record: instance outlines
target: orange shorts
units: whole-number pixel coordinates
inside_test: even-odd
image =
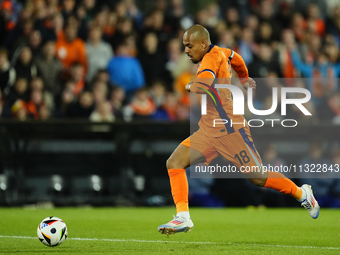
[[[196,150],[202,153],[206,160],[205,164],[209,165],[213,159],[220,155],[232,162],[232,163],[242,171],[241,166],[256,166],[260,167],[262,165],[262,161],[260,156],[256,149],[251,136],[250,132],[249,127],[245,127],[238,130],[233,133],[220,137],[210,137],[206,136],[199,130],[189,137],[182,142],[181,144]]]

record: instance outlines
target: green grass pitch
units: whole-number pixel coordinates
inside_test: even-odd
[[[158,225],[165,223],[171,219],[176,209],[169,208],[86,208],[29,209],[13,208],[0,208],[0,254],[149,254],[272,254],[340,254],[340,210],[332,210],[322,209],[318,220],[313,220],[305,209],[255,209],[235,208],[215,209],[191,208],[191,216],[196,227],[189,233],[179,233],[168,237],[157,232]],[[62,218],[68,226],[68,238],[62,245],[55,247],[46,247],[36,238],[36,229],[41,220],[49,216],[56,216]]]

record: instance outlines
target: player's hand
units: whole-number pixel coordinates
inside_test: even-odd
[[[254,79],[253,81],[253,79],[249,77],[249,78],[248,82],[244,84],[244,88],[246,89],[251,88],[255,90],[256,88],[256,83]]]
[[[193,83],[190,83],[185,86],[186,91],[190,92],[190,85]]]

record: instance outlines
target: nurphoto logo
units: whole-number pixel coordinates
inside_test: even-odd
[[[304,88],[290,87],[281,87],[281,116],[285,116],[287,111],[286,110],[288,104],[295,105],[304,115],[309,116],[313,115],[302,105],[307,102],[311,99],[311,95],[310,91]],[[241,89],[234,85],[226,84],[215,84],[215,89],[228,89],[231,91],[233,98],[233,115],[244,115],[244,110],[245,100],[244,95]],[[247,104],[250,112],[258,116],[266,116],[271,114],[275,112],[277,108],[278,104],[278,89],[274,87],[272,90],[272,104],[270,108],[265,110],[259,110],[254,108],[253,97],[253,89],[248,87],[247,91]],[[222,119],[214,119],[213,126],[221,124],[224,125],[229,123],[231,127],[234,124],[245,124],[246,119],[243,123],[232,122],[232,120]],[[201,101],[201,114],[206,116],[207,112],[207,94],[202,94]],[[264,121],[261,119],[252,119],[247,121],[250,127],[260,127],[264,125]],[[285,119],[280,122],[283,127],[294,127],[297,125],[297,121],[293,119]],[[305,96],[302,98],[289,98],[288,95],[293,92],[296,96],[297,92]],[[275,121],[280,121],[279,119],[265,119],[265,121],[270,121],[273,128]],[[293,125],[288,125],[287,122],[293,122]],[[254,125],[254,122],[259,122],[259,125]],[[208,94],[214,100],[212,95]]]

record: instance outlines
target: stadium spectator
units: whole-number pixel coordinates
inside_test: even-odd
[[[303,25],[304,21],[303,15],[301,13],[297,12],[298,13],[294,13],[291,20],[291,27],[294,32],[295,36],[299,42],[303,42],[305,39],[305,30]]]
[[[237,46],[237,49],[235,49],[243,58],[247,66],[249,64],[253,61],[253,54],[256,54],[257,50],[257,46],[254,40],[254,33],[251,29],[247,28],[243,28],[241,38]]]
[[[237,44],[234,36],[232,32],[227,29],[223,31],[221,31],[221,32],[218,39],[217,44],[219,47],[226,47],[234,50]]]
[[[180,74],[175,81],[174,84],[173,90],[176,92],[179,97],[184,96],[190,97],[189,96],[189,95],[185,89],[185,85],[189,83],[191,80],[191,79],[195,78],[197,70],[197,65],[191,64],[190,64],[185,71]]]
[[[68,20],[69,17],[75,14],[75,7],[76,1],[74,0],[63,0],[62,3],[62,9],[61,13],[63,16],[64,20]]]
[[[94,99],[94,102],[96,106],[103,102],[107,102],[108,93],[108,89],[107,84],[99,81],[96,81],[93,86],[93,90],[92,91]]]
[[[57,117],[67,117],[67,110],[69,106],[74,104],[76,103],[78,98],[75,96],[74,91],[75,83],[71,81],[67,81],[63,90],[60,95],[59,94],[56,98],[56,110],[53,114]]]
[[[11,55],[19,48],[19,50],[22,46],[27,44],[28,39],[30,35],[33,31],[34,26],[33,21],[31,18],[28,10],[23,10],[21,13],[20,18],[15,27],[8,32],[8,34],[3,42],[5,47],[10,51]]]
[[[102,40],[102,31],[99,27],[94,26],[90,28],[88,40],[86,44],[86,53],[88,64],[88,70],[86,78],[88,82],[92,81],[98,70],[106,68],[109,61],[113,56],[113,53],[110,45]]]
[[[16,72],[14,68],[11,65],[8,59],[8,54],[5,48],[0,48],[0,92],[6,96],[9,92],[10,88],[14,83],[16,78]]]
[[[289,78],[293,78],[297,76],[292,57],[290,53],[290,50],[296,46],[293,30],[289,29],[286,29],[282,31],[281,35],[282,39],[280,43],[279,41],[278,47],[279,61],[282,72],[283,77],[286,78],[286,86],[293,86],[293,79],[289,79]]]
[[[122,108],[123,110],[125,96],[125,92],[122,88],[118,87],[114,87],[111,92],[110,101],[110,103],[112,111],[117,118],[122,119],[123,117]]]
[[[143,70],[139,61],[135,58],[129,55],[129,47],[126,43],[122,43],[117,47],[116,55],[108,64],[107,70],[110,76],[111,83],[123,88],[126,92],[128,97],[132,98],[131,97],[135,91],[144,86],[145,83]]]
[[[118,47],[126,41],[127,37],[133,33],[134,32],[133,27],[133,23],[131,19],[123,18],[119,18],[112,37],[108,38],[110,39],[108,40],[112,47],[114,51],[117,51]]]
[[[14,67],[17,75],[17,77],[21,77],[26,79],[29,81],[38,76],[38,70],[37,65],[33,62],[32,55],[30,48],[26,46],[22,48],[19,59],[18,60]]]
[[[26,121],[28,117],[26,107],[26,103],[22,100],[18,99],[11,107],[10,109],[12,117],[17,120],[20,121]]]
[[[83,91],[79,96],[79,101],[72,104],[68,106],[67,111],[67,113],[66,113],[68,117],[79,118],[84,118],[88,119],[94,109],[93,96],[92,92],[87,91]]]
[[[45,43],[42,51],[42,55],[38,56],[35,61],[42,79],[43,79],[45,86],[46,90],[50,91],[54,96],[60,93],[62,89],[61,87],[61,83],[62,65],[59,59],[57,59],[55,55],[56,49],[55,42],[49,41]]]
[[[149,93],[157,108],[163,105],[166,95],[166,88],[164,84],[161,80],[158,80],[153,83],[150,89]]]
[[[99,19],[100,20],[103,15],[102,13],[98,13],[96,17],[95,24],[98,25],[102,28],[103,34],[104,35],[103,38],[105,41],[110,41],[110,39],[114,34],[116,30],[117,22],[118,20],[117,15],[115,12],[111,12],[107,14],[107,19],[100,25],[100,22],[96,21]]]
[[[328,17],[327,28],[328,32],[332,35],[338,47],[340,47],[340,9],[340,5],[336,6],[332,9],[329,19]]]
[[[157,35],[159,43],[159,47],[162,51],[166,49],[167,43],[171,38],[172,34],[167,32],[168,26],[165,26],[165,10],[158,9],[156,8],[151,11],[147,17],[145,17],[143,30],[141,31],[142,35],[144,35],[149,32],[153,32]]]
[[[267,44],[263,43],[259,45],[259,50],[257,55],[253,62],[249,65],[249,75],[252,77],[260,78],[264,78],[268,76],[268,73],[272,72],[276,74],[277,74],[278,77],[281,77],[281,71],[277,56],[273,54],[273,49]]]
[[[146,88],[142,88],[137,91],[130,104],[124,107],[123,112],[123,117],[125,121],[130,121],[133,119],[151,119],[151,116],[155,113],[156,107],[153,101],[149,95],[147,90]]]
[[[3,0],[0,6],[0,30],[1,36],[0,41],[0,45],[3,45],[3,43],[7,37],[9,33],[13,30],[16,24],[15,23],[13,12],[13,5],[11,1],[9,0]]]
[[[184,72],[189,69],[192,65],[191,61],[190,60],[187,55],[183,52],[182,47],[182,43],[180,39],[179,38],[175,38],[171,40],[170,39],[168,46],[168,60],[166,64],[167,69],[171,72],[171,78],[172,81],[176,79]]]
[[[77,26],[70,24],[65,28],[64,36],[60,35],[56,43],[56,54],[59,59],[62,63],[65,69],[69,69],[74,62],[78,62],[82,64],[82,65],[86,74],[87,67],[86,50],[85,43],[79,38],[77,38]],[[73,1],[71,0],[65,0],[68,1]]]
[[[10,107],[19,99],[25,102],[27,102],[29,98],[28,89],[28,83],[27,79],[23,78],[17,78],[14,85],[11,89],[10,93],[9,94],[5,99],[5,101],[6,105]]]
[[[93,81],[94,82],[98,81],[103,82],[108,85],[109,88],[114,86],[110,81],[110,76],[107,70],[105,69],[100,69],[96,74],[96,75]]]
[[[335,42],[334,37],[330,35],[327,35],[325,39],[325,47],[324,45],[325,52],[329,58],[329,61],[333,64],[340,63],[340,52],[338,47]]]
[[[160,51],[158,47],[158,39],[156,33],[149,33],[145,35],[143,42],[143,46],[140,51],[138,57],[144,72],[146,85],[150,86],[156,80],[161,78],[165,73],[165,66],[166,60],[163,52]],[[159,63],[156,65],[153,63]]]
[[[317,106],[321,104],[325,96],[330,95],[330,93],[335,92],[338,88],[337,79],[340,73],[340,63],[334,64],[330,63],[327,56],[323,51],[318,53],[315,63],[309,64],[302,62],[296,50],[294,50],[291,52],[294,66],[302,73],[304,77],[314,79],[308,79],[307,86],[308,90],[311,91],[313,103]]]
[[[263,23],[260,23],[258,36],[256,40],[259,43],[265,43],[270,45],[274,40],[273,32],[272,27],[269,23],[265,22],[261,22]]]
[[[89,20],[87,19],[85,6],[83,4],[79,4],[76,8],[76,15],[69,17],[68,22],[68,24],[71,24],[71,22],[74,22],[78,28],[78,37],[84,41],[86,41],[88,37],[88,27]]]
[[[131,34],[126,37],[125,41],[128,46],[129,50],[129,55],[133,57],[137,57],[138,53],[137,45],[136,40],[137,37],[136,34]]]
[[[303,23],[303,27],[308,30],[321,36],[323,36],[325,32],[325,24],[323,20],[323,19],[320,18],[320,11],[318,5],[317,5],[313,3],[309,4],[307,11],[307,18]]]
[[[137,27],[137,30],[141,28],[143,20],[142,21],[143,15],[136,4],[134,0],[130,0],[128,1],[124,1],[125,9],[125,16],[133,20],[134,25]]]
[[[255,32],[256,31],[258,30],[259,24],[259,18],[255,15],[250,14],[246,19],[245,22],[245,28],[248,28]]]
[[[187,61],[188,59],[185,53],[183,52],[182,47],[182,41],[178,38],[174,38],[169,41],[169,42],[167,46],[167,52],[168,58],[166,64],[166,68],[169,74],[171,74],[171,77],[167,78],[173,83],[173,79],[177,78],[181,73],[183,73],[191,63]]]
[[[85,78],[84,69],[81,63],[77,62],[74,62],[71,67],[70,72],[70,76],[69,80],[73,82],[74,84],[73,93],[77,96],[79,95],[81,91],[85,88]]]
[[[269,0],[264,0],[259,3],[258,13],[259,17],[260,24],[260,31],[263,42],[269,43],[272,41],[279,41],[280,37],[280,32],[282,29],[279,22],[275,19],[274,4],[274,2]]]
[[[48,91],[44,89],[44,83],[41,77],[35,77],[31,82],[30,86],[30,90],[33,92],[34,91],[39,91],[42,93],[43,99],[45,105],[48,110],[53,110],[54,108],[54,98],[51,92]]]
[[[29,117],[34,119],[36,120],[40,119],[40,112],[41,108],[46,108],[45,101],[44,103],[43,95],[42,91],[38,90],[33,90],[31,93],[30,99],[31,100],[26,103],[26,110]]]
[[[230,27],[235,24],[238,25],[240,25],[241,22],[240,21],[239,13],[237,9],[238,8],[232,7],[231,8],[227,8],[225,12],[225,18],[227,26]]]
[[[40,31],[34,30],[30,35],[28,41],[28,45],[30,48],[32,52],[33,58],[36,59],[34,58],[40,54],[42,39]]]
[[[280,3],[279,4],[277,12],[275,19],[279,24],[282,29],[289,29],[291,25],[292,7],[292,3],[290,3],[287,1],[283,1]]]
[[[177,107],[176,112],[177,121],[189,121],[190,113],[190,107],[189,102],[185,98],[181,97],[178,102],[179,102]]]
[[[173,121],[177,120],[177,115],[178,105],[178,100],[174,92],[168,92],[166,95],[162,108],[164,109],[167,114],[167,119],[171,121]]]
[[[96,0],[83,0],[82,3],[82,4],[84,8],[86,13],[85,12],[86,19],[87,21],[91,21],[95,16],[98,10]]]
[[[91,114],[89,118],[91,122],[113,122],[115,121],[115,117],[112,112],[111,109],[109,102],[105,101],[101,101],[103,102],[98,103],[95,109]],[[96,131],[107,131],[107,127],[105,126],[97,126],[96,129]]]
[[[334,93],[327,98],[327,100],[323,101],[318,107],[317,109],[318,117],[321,123],[326,122],[335,124],[340,125],[340,93],[339,91],[335,93]]]

